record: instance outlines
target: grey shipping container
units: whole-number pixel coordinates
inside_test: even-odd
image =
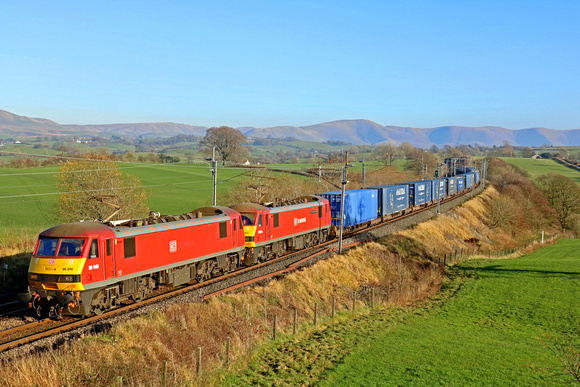
[[[444,179],[446,179],[447,187],[447,194],[449,195],[453,195],[457,193],[457,177],[448,177]]]
[[[368,187],[368,189],[376,189],[377,193],[378,205],[377,209],[379,217],[399,212],[409,208],[409,186],[402,184],[400,185],[385,185],[373,187]]]
[[[378,202],[377,197],[377,191],[372,189],[360,189],[356,190],[345,190],[345,197],[344,212],[343,227],[351,227],[376,219]],[[319,194],[330,202],[332,222],[333,226],[340,226],[341,191],[335,191]]]

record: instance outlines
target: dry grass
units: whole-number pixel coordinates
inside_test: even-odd
[[[225,352],[223,347],[227,336],[231,338],[231,358],[238,368],[245,364],[254,347],[271,336],[273,319],[276,314],[279,332],[289,334],[292,330],[294,308],[297,312],[301,329],[307,329],[313,320],[314,304],[318,303],[320,324],[328,323],[331,310],[331,299],[335,297],[337,311],[345,311],[351,308],[353,292],[358,292],[357,309],[366,309],[371,286],[376,289],[377,299],[393,305],[404,305],[433,294],[444,275],[435,267],[409,263],[389,252],[385,246],[372,243],[289,275],[285,278],[211,299],[207,302],[169,307],[164,313],[140,317],[115,327],[106,335],[85,338],[60,350],[36,355],[26,359],[19,359],[5,365],[0,375],[0,383],[4,385],[24,386],[35,384],[39,386],[70,385],[112,385],[118,376],[123,376],[126,385],[157,385],[161,383],[163,361],[167,362],[167,380],[169,385],[181,385],[188,382],[212,385],[220,373],[208,371],[223,368]],[[203,375],[198,378],[195,371],[197,346],[203,348]],[[42,373],[33,372],[42,368]]]
[[[124,377],[124,385],[148,386],[162,384],[164,361],[167,365],[166,381],[169,386],[189,384],[200,385],[213,385],[219,381],[224,367],[226,337],[231,339],[230,367],[239,369],[247,365],[255,349],[271,339],[274,315],[280,335],[291,335],[295,309],[297,311],[300,331],[312,329],[314,305],[318,304],[320,329],[330,322],[332,300],[335,296],[337,312],[342,313],[351,312],[354,293],[359,314],[367,311],[372,288],[376,294],[375,302],[382,303],[382,307],[407,305],[437,293],[445,271],[433,261],[457,248],[479,246],[483,249],[499,250],[515,247],[518,242],[511,234],[500,229],[491,229],[485,225],[486,205],[497,197],[498,192],[490,187],[480,196],[464,204],[453,213],[440,216],[394,236],[380,241],[385,244],[370,243],[263,285],[240,290],[230,294],[212,298],[206,302],[168,307],[164,312],[141,317],[114,327],[105,335],[85,338],[58,350],[8,362],[0,372],[0,384],[15,386],[113,385],[119,375]],[[202,347],[202,375],[196,375],[197,347]],[[529,249],[536,249],[538,245],[530,245]]]
[[[490,229],[486,223],[487,206],[501,195],[491,185],[482,194],[467,202],[449,214],[441,215],[427,222],[422,223],[413,228],[402,232],[404,236],[421,241],[431,251],[438,256],[452,253],[460,249],[485,252],[490,250],[495,251],[506,249],[512,249],[530,241],[537,236],[528,230],[522,230],[516,235],[501,228]]]

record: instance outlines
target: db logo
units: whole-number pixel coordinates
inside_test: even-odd
[[[306,222],[306,218],[302,218],[298,219],[299,218],[294,218],[294,225],[296,226],[301,223],[305,223]]]
[[[170,253],[173,253],[177,251],[177,241],[175,240],[171,241],[170,240],[169,247]]]

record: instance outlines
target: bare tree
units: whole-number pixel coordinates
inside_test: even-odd
[[[385,165],[387,164],[391,165],[393,160],[398,156],[399,152],[399,150],[393,145],[389,143],[379,145],[377,151],[379,158],[384,161]]]
[[[527,158],[532,158],[535,154],[534,150],[530,147],[524,147],[522,150],[522,157]]]
[[[570,228],[571,215],[580,213],[580,187],[574,181],[567,177],[556,173],[548,173],[550,174],[540,176],[536,179],[536,183],[541,191],[543,191],[550,204],[556,212],[557,218],[560,223],[562,231]]]
[[[207,129],[206,134],[200,143],[203,150],[207,153],[211,154],[213,146],[215,147],[219,157],[221,160],[223,165],[234,157],[237,153],[241,152],[243,148],[241,144],[245,142],[246,138],[240,130],[225,126],[215,127]]]
[[[57,189],[59,193],[56,210],[58,221],[69,222],[84,220],[126,219],[146,216],[149,211],[147,203],[147,196],[139,179],[132,175],[123,174],[116,164],[108,156],[87,155],[85,160],[72,160],[63,165],[60,173],[57,177]]]

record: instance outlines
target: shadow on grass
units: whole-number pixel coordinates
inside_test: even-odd
[[[483,276],[491,276],[496,273],[498,277],[503,274],[507,275],[509,273],[521,273],[545,276],[547,275],[560,276],[565,275],[576,276],[580,276],[580,272],[573,272],[542,270],[536,270],[520,269],[506,268],[499,265],[492,265],[483,267],[473,266],[464,266],[464,265],[456,267],[457,270],[465,272],[470,271],[474,271]]]

